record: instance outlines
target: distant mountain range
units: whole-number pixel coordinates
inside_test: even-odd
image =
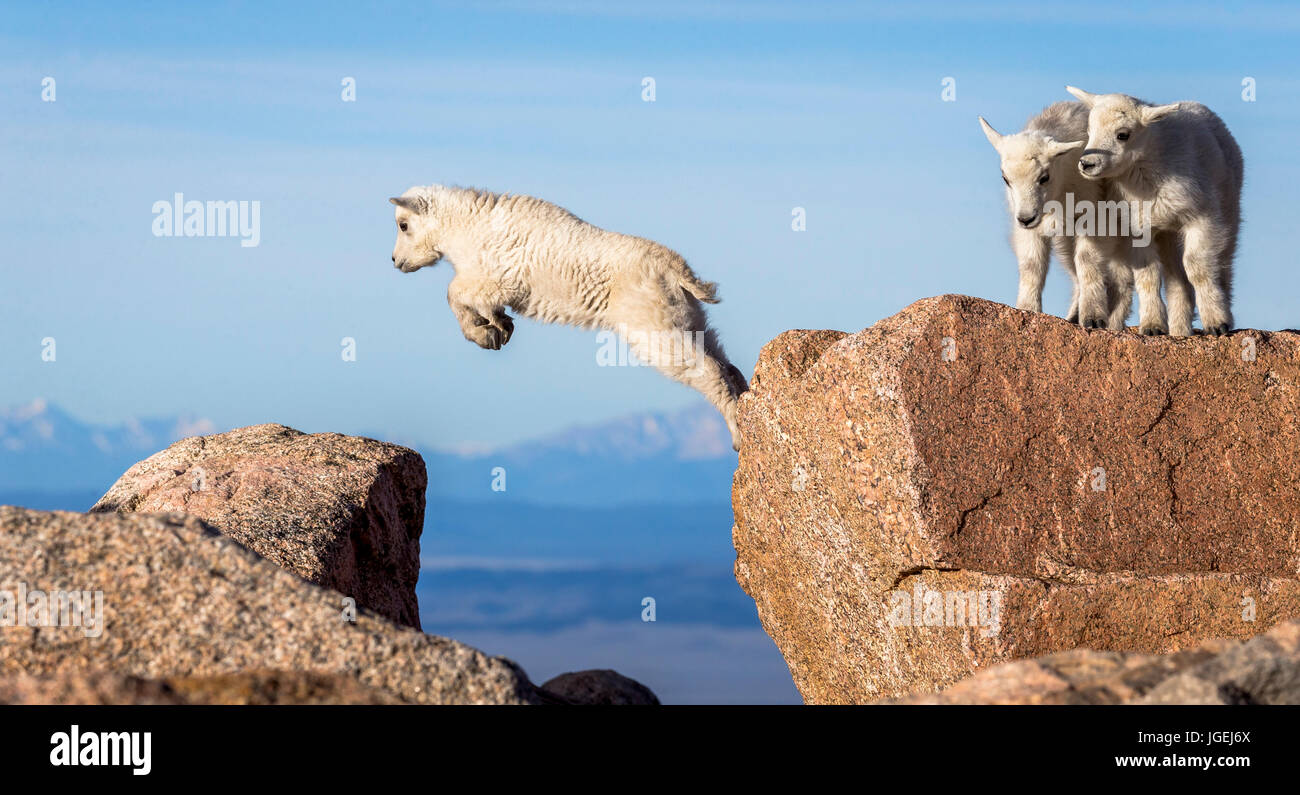
[[[573,428],[547,437],[493,449],[468,447],[449,450],[401,440],[401,433],[370,433],[414,447],[424,456],[430,476],[429,501],[520,503],[608,508],[622,504],[727,504],[736,459],[723,421],[709,405],[701,403],[677,412],[636,414],[601,424]],[[184,437],[224,431],[205,419],[187,416],[133,420],[117,425],[100,425],[79,420],[50,402],[41,399],[0,411],[0,502],[19,502],[30,507],[86,509],[80,502],[97,498],[131,465]]]
[[[541,439],[508,446],[492,451],[451,452],[418,448],[426,461],[430,481],[429,496],[466,501],[519,501],[537,504],[600,507],[627,504],[728,504],[736,459],[725,423],[711,406],[701,403],[677,412],[636,414],[605,423],[574,428]],[[505,492],[493,492],[494,468],[504,469]]]
[[[102,493],[133,463],[158,451],[180,438],[217,432],[210,421],[191,417],[133,420],[117,425],[99,425],[79,420],[46,400],[38,399],[29,403],[0,410],[0,496],[17,493],[78,494],[96,490]]]

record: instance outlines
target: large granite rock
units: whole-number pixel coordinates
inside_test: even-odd
[[[226,433],[184,439],[131,467],[90,510],[94,512],[187,513],[201,518],[254,551],[309,580],[353,597],[358,603],[407,626],[420,627],[415,587],[419,572],[419,541],[423,526],[427,478],[422,458],[410,449],[365,438],[330,433],[305,434],[281,425],[267,424],[237,429]]]
[[[456,642],[401,626],[363,609],[350,621],[343,594],[311,583],[252,552],[196,517],[178,514],[81,514],[0,507],[0,682],[19,673],[52,681],[93,670],[152,680],[216,677],[271,670],[354,679],[360,689],[382,691],[411,704],[525,704],[557,701],[533,686],[518,665]],[[70,621],[73,611],[65,606],[42,615],[39,609],[46,596],[54,592],[102,592],[102,622]],[[26,620],[15,628],[21,603]]]
[[[860,702],[940,689],[996,663],[1077,648],[1166,654],[1214,637],[1247,638],[1300,613],[1300,427],[1300,334],[1239,331],[1225,338],[1145,338],[1133,333],[1082,330],[1062,320],[960,295],[923,300],[861,332],[791,331],[765,346],[739,415],[745,441],[733,487],[737,580],[755,600],[765,628],[781,649],[806,702]]]
[[[1032,660],[1021,660],[994,666],[939,693],[911,696],[893,702],[905,704],[1186,704],[1205,705],[1272,704],[1300,705],[1300,622],[1288,621],[1248,641],[1212,640],[1195,648],[1162,655],[1082,650],[1060,652]]]
[[[0,704],[21,705],[311,705],[403,704],[402,700],[384,691],[365,686],[351,676],[283,671],[259,671],[196,677],[179,676],[156,680],[104,671],[71,671],[44,678],[21,673],[0,679]]]

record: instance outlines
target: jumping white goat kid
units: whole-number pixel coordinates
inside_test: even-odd
[[[1192,291],[1205,330],[1217,336],[1229,332],[1233,323],[1231,304],[1233,262],[1240,223],[1240,199],[1244,169],[1242,153],[1223,121],[1205,106],[1191,101],[1156,106],[1123,94],[1094,94],[1069,86],[1067,90],[1090,108],[1088,142],[1078,162],[1079,172],[1088,179],[1105,180],[1121,198],[1149,209],[1150,217],[1142,220],[1155,230],[1156,246],[1164,271],[1170,333],[1177,336],[1191,335]],[[1138,270],[1139,290],[1144,277]]]
[[[638,359],[702,393],[724,416],[735,448],[739,450],[740,436],[736,420],[737,398],[749,388],[744,375],[727,358],[700,302],[717,303],[714,284],[699,280],[679,254],[653,241],[603,230],[585,222],[556,205],[528,196],[499,194],[480,190],[435,185],[412,188],[392,200],[398,231],[392,261],[406,274],[448,258],[456,272],[448,287],[448,302],[466,338],[484,348],[498,350],[509,341],[515,328],[506,308],[536,320],[609,330],[620,334]]]
[[[1127,254],[1128,240],[1068,234],[1063,216],[1066,207],[1094,205],[1104,197],[1105,186],[1081,177],[1076,169],[1076,158],[1082,153],[1087,132],[1088,110],[1081,102],[1057,102],[1030,119],[1022,132],[1003,136],[981,116],[979,120],[984,133],[1000,157],[1009,209],[1013,218],[1011,241],[1021,273],[1016,308],[1041,313],[1042,294],[1052,250],[1074,283],[1068,320],[1090,327],[1106,326],[1123,331],[1132,304],[1133,273],[1121,259]],[[1056,207],[1044,207],[1054,201]]]

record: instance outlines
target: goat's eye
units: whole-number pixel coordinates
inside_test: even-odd
[[[1005,176],[1003,173],[1002,178],[1005,184],[1009,187],[1010,187],[1010,185],[1009,181]]]
[[[1116,137],[1118,141],[1127,141],[1130,137],[1130,132],[1126,131],[1122,131],[1117,133]]]
[[[1041,185],[1045,184],[1049,181],[1050,177],[1050,173],[1046,172],[1036,181]]]
[[[401,222],[399,225],[401,231],[405,232],[406,231],[407,231],[408,226],[406,222]]]

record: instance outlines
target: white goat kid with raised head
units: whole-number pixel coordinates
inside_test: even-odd
[[[1170,330],[1175,336],[1191,335],[1192,291],[1205,330],[1217,336],[1229,332],[1233,323],[1231,308],[1233,262],[1240,223],[1240,199],[1244,169],[1242,153],[1222,120],[1205,106],[1191,101],[1156,106],[1124,94],[1094,94],[1069,86],[1067,90],[1090,108],[1087,146],[1078,160],[1078,169],[1087,179],[1104,180],[1120,198],[1143,208],[1150,217],[1141,220],[1155,231],[1156,248],[1164,271]],[[1139,272],[1139,290],[1144,276]]]
[[[548,202],[528,196],[499,194],[480,190],[435,185],[412,188],[393,200],[398,231],[392,261],[405,274],[430,266],[446,256],[456,272],[448,287],[448,302],[466,338],[484,348],[498,350],[510,340],[515,326],[506,308],[536,320],[609,330],[620,334],[638,359],[702,393],[723,414],[737,450],[741,441],[736,419],[737,398],[748,389],[744,374],[728,360],[700,302],[717,303],[714,284],[699,280],[679,254],[653,241],[603,230]]]
[[[1066,209],[1103,199],[1105,187],[1079,176],[1075,164],[1086,139],[1088,111],[1080,102],[1058,102],[1031,118],[1022,132],[1002,136],[980,116],[982,130],[999,155],[1012,223],[1011,243],[1019,265],[1020,279],[1016,307],[1025,311],[1042,312],[1042,294],[1052,250],[1074,283],[1068,319],[1089,328],[1103,326],[1122,331],[1132,305],[1133,273],[1121,260],[1127,255],[1127,241],[1073,233],[1073,223],[1066,225]]]

